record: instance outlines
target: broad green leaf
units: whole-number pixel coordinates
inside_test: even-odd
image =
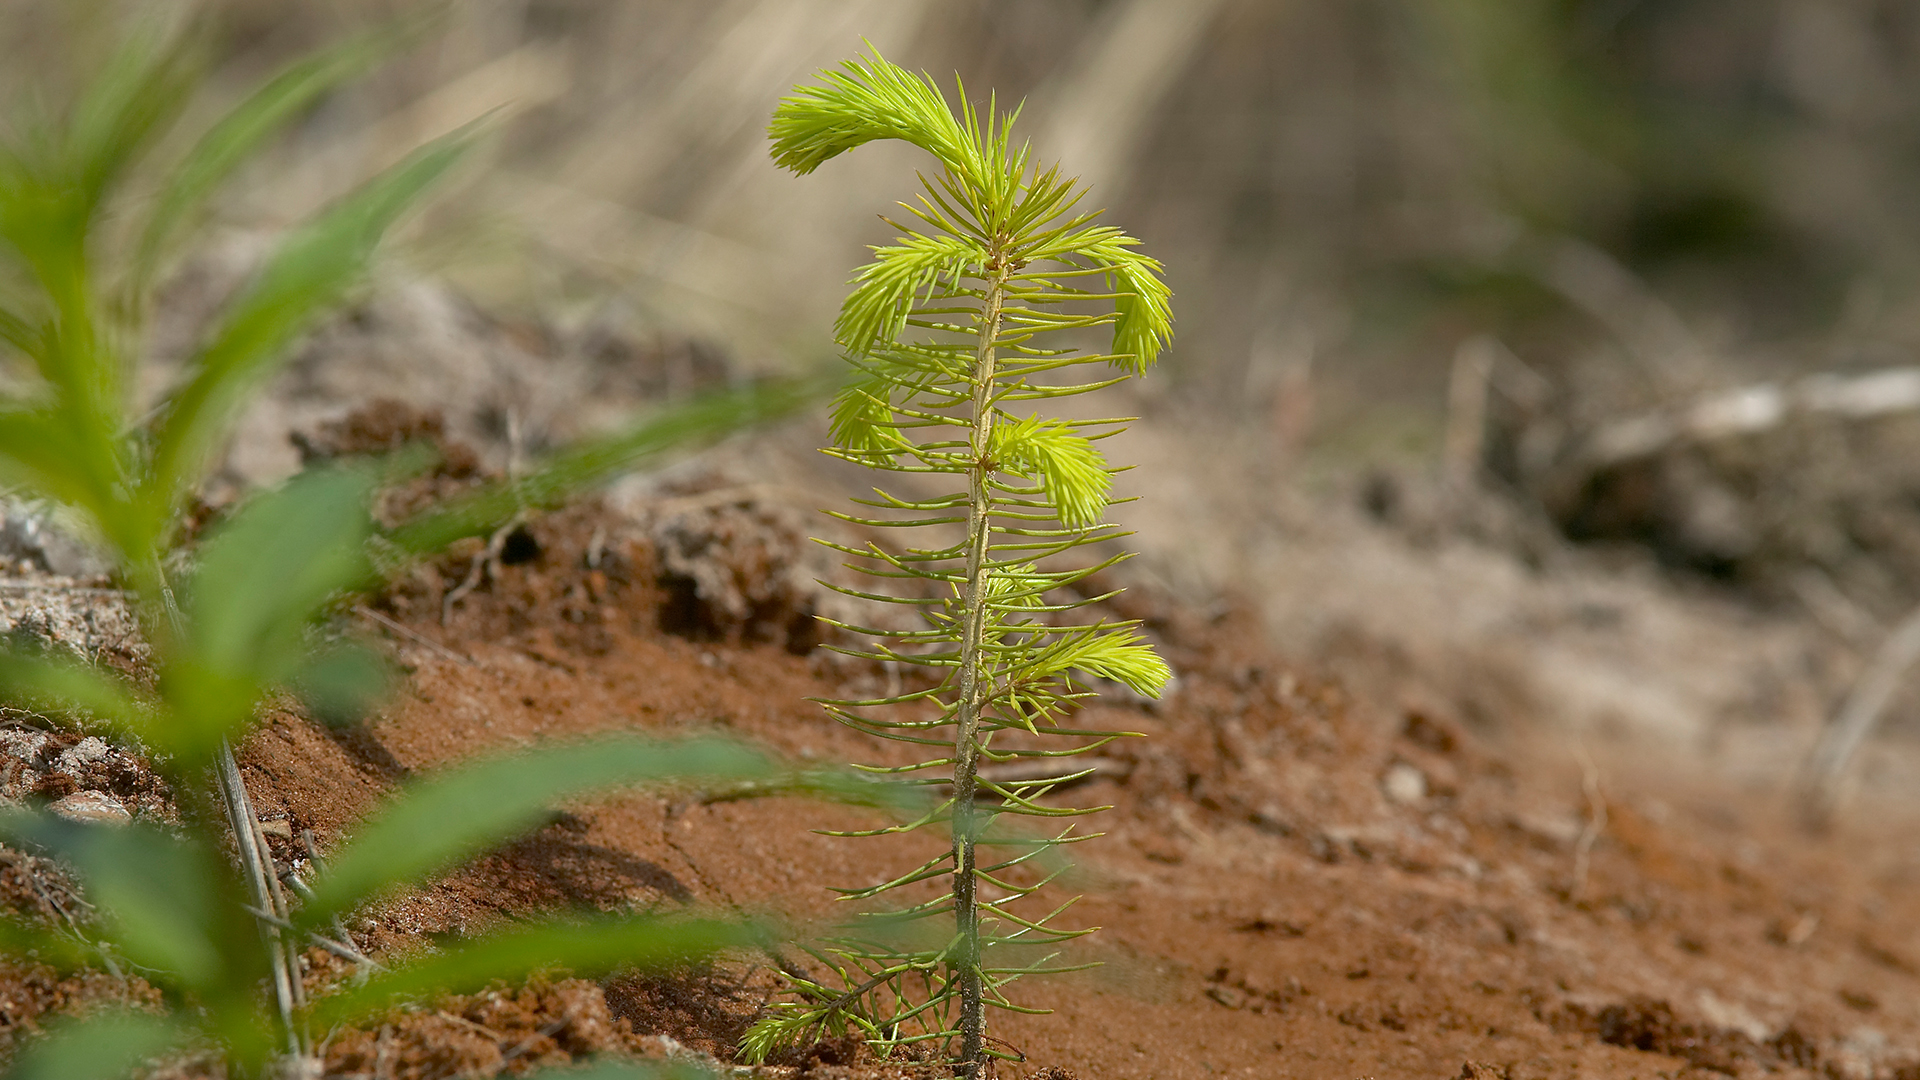
[[[57,1023],[46,1036],[25,1046],[6,1075],[12,1080],[110,1080],[127,1075],[141,1065],[174,1049],[184,1041],[185,1034],[174,1022],[150,1015],[117,1013]]]
[[[144,735],[151,728],[155,709],[122,680],[75,660],[16,648],[0,650],[0,699],[43,711],[69,711],[91,715],[123,731]]]
[[[156,200],[135,255],[135,273],[143,287],[178,230],[191,224],[205,203],[228,177],[266,142],[326,93],[367,71],[406,39],[394,28],[354,37],[294,63],[253,93],[213,125],[171,172]]]
[[[10,144],[0,148],[0,236],[33,272],[66,321],[83,320],[94,314],[86,310],[87,255],[105,194],[183,104],[197,77],[196,67],[186,46],[138,31],[129,34],[116,56],[94,77],[62,126],[42,118],[20,123]]]
[[[11,345],[21,353],[31,358],[38,356],[43,344],[41,333],[34,325],[27,320],[4,309],[0,309],[0,341]]]
[[[190,364],[190,376],[169,402],[156,442],[146,494],[150,514],[169,521],[182,494],[197,482],[205,460],[224,433],[232,412],[282,357],[287,346],[363,279],[378,243],[390,226],[462,157],[473,144],[476,127],[470,125],[430,143],[333,206],[286,240],[252,284],[231,304],[219,328]]]
[[[66,137],[65,179],[76,186],[90,219],[106,193],[161,129],[180,112],[199,78],[199,64],[192,43],[184,38],[169,40],[154,32],[155,28],[135,26],[118,53],[90,80],[87,90],[75,107]]]
[[[110,461],[93,460],[112,454],[110,448],[78,445],[66,426],[42,409],[0,409],[0,485],[25,489],[35,495],[80,508],[97,519],[109,511],[106,505],[112,498],[98,481],[99,472],[113,468]]]
[[[559,453],[516,482],[497,484],[403,523],[384,537],[402,551],[416,555],[434,552],[459,539],[488,533],[523,509],[552,507],[579,493],[667,453],[694,449],[747,429],[782,419],[832,391],[832,383],[819,379],[765,381],[742,389],[715,391],[668,408],[626,432],[581,442]]]
[[[0,917],[0,954],[29,959],[33,962],[47,964],[64,974],[92,965],[98,966],[100,951],[64,929],[55,927],[50,921],[32,921],[15,912]]]
[[[660,969],[709,957],[722,950],[753,945],[767,940],[768,930],[751,922],[678,917],[641,916],[550,922],[488,936],[453,946],[416,962],[376,976],[363,986],[344,990],[316,1000],[310,1013],[317,1029],[357,1020],[407,999],[476,991],[498,980],[517,980],[537,971],[564,970],[588,979],[621,969]]]
[[[380,654],[354,643],[341,643],[317,650],[307,657],[291,680],[292,688],[314,717],[323,723],[334,726],[357,723],[373,712],[388,695],[396,679],[396,671]]]
[[[54,853],[75,867],[112,940],[128,959],[155,973],[154,978],[203,992],[220,988],[229,977],[229,965],[242,958],[234,954],[235,938],[221,927],[235,915],[224,908],[218,884],[227,878],[222,868],[204,849],[143,825],[85,825],[18,809],[0,811],[0,834],[10,842],[30,844]]]
[[[189,655],[194,662],[222,675],[272,686],[290,677],[305,659],[304,631],[327,600],[343,589],[365,583],[372,572],[364,548],[372,526],[367,510],[374,479],[363,471],[321,468],[298,476],[278,490],[257,496],[209,536],[183,599]]]
[[[74,185],[44,174],[49,163],[27,162],[0,145],[0,254],[9,254],[27,270],[53,306],[64,315],[85,313],[85,265],[83,255],[89,226],[88,213]],[[40,376],[58,384],[67,377],[44,349],[35,355]]]
[[[333,856],[300,915],[303,922],[318,923],[389,888],[417,880],[520,833],[541,821],[555,801],[618,786],[671,781],[750,781],[771,779],[781,774],[772,759],[738,744],[709,740],[672,742],[620,736],[468,764],[406,788]]]
[[[365,547],[372,528],[366,507],[375,478],[363,471],[324,468],[297,477],[278,490],[256,496],[206,540],[199,564],[181,591],[185,635],[162,669],[162,694],[173,704],[173,723],[154,734],[166,750],[186,762],[205,760],[226,736],[250,722],[261,694],[296,678],[309,659],[306,631],[325,604],[342,590],[365,584],[373,575]]]

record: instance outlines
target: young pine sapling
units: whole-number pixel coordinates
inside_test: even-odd
[[[796,993],[747,1035],[745,1054],[760,1058],[812,1031],[858,1031],[878,1045],[928,1041],[943,1047],[967,1076],[981,1077],[991,1055],[984,1008],[1019,1009],[1003,991],[1019,975],[1058,969],[1015,946],[1046,948],[1086,932],[1055,925],[1063,906],[1026,915],[1015,910],[1059,874],[1043,859],[1055,846],[1086,838],[1074,825],[1036,837],[995,825],[1005,815],[1055,820],[1095,812],[1043,802],[1050,789],[1086,773],[1044,768],[1032,779],[998,779],[982,765],[1081,754],[1121,734],[1066,726],[1098,679],[1156,697],[1171,674],[1131,623],[1087,618],[1086,579],[1126,557],[1074,561],[1074,550],[1124,535],[1104,521],[1114,471],[1094,443],[1122,429],[1124,419],[1074,420],[1020,414],[1034,404],[1088,393],[1145,371],[1170,337],[1169,291],[1134,239],[1076,209],[1086,190],[1055,168],[1041,170],[1009,133],[1016,117],[963,103],[957,115],[934,82],[878,57],[847,63],[779,104],[770,127],[775,162],[800,174],[871,140],[900,139],[931,153],[939,165],[916,204],[901,204],[918,221],[858,272],[835,329],[855,376],[833,404],[831,455],[878,470],[952,478],[945,492],[854,500],[874,513],[833,515],[865,528],[924,530],[929,547],[831,546],[857,560],[849,566],[891,587],[848,595],[920,608],[926,628],[908,632],[834,624],[874,642],[850,655],[926,669],[939,684],[876,699],[825,701],[834,719],[872,735],[940,749],[937,757],[885,771],[951,790],[937,811],[886,833],[947,824],[951,848],[891,882],[843,893],[864,900],[945,878],[951,888],[850,928],[814,950],[838,984],[795,976]],[[901,927],[952,913],[954,929],[919,946],[904,944]],[[1111,326],[1111,347],[1093,354],[1074,348],[1075,331]]]

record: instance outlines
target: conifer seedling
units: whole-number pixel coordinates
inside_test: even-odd
[[[1072,820],[1093,810],[1060,807],[1045,796],[1059,784],[1087,775],[1065,766],[1001,781],[984,764],[1045,763],[1099,746],[1122,733],[1073,727],[1079,704],[1104,680],[1156,697],[1171,675],[1132,623],[1093,619],[1086,580],[1127,555],[1074,559],[1076,550],[1125,535],[1104,521],[1115,471],[1095,443],[1123,428],[1126,419],[1056,419],[1034,410],[1144,373],[1170,338],[1169,290],[1135,239],[1078,209],[1086,189],[1054,167],[1042,170],[1010,133],[1018,112],[976,111],[960,85],[957,114],[935,83],[875,54],[847,63],[779,103],[770,127],[773,160],[800,175],[871,140],[902,139],[936,158],[901,237],[857,272],[834,333],[855,373],[833,405],[830,455],[877,470],[915,475],[910,496],[877,491],[858,514],[834,514],[859,527],[923,539],[924,546],[831,544],[877,585],[849,596],[918,607],[925,628],[907,632],[834,623],[869,644],[840,650],[867,660],[922,668],[929,686],[875,699],[825,701],[832,718],[863,732],[932,749],[926,761],[880,771],[947,792],[937,811],[886,832],[945,826],[952,845],[917,868],[877,887],[841,891],[851,900],[904,899],[906,906],[866,917],[812,950],[832,974],[794,976],[795,991],[747,1035],[742,1051],[758,1059],[816,1032],[857,1032],[879,1047],[930,1042],[976,1079],[998,1052],[986,1034],[986,1007],[1023,1011],[1004,991],[1017,976],[1064,969],[1042,954],[1083,932],[1056,923],[1064,908],[1025,903],[1060,874],[1052,849],[1087,837]],[[1112,328],[1106,351],[1077,349],[1090,328]],[[954,928],[914,940],[909,929],[951,916]],[[1003,818],[1052,820],[1046,832],[1024,833]]]

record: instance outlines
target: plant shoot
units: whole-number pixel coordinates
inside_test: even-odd
[[[746,1055],[759,1058],[812,1032],[856,1030],[881,1047],[929,1041],[952,1057],[963,1074],[980,1078],[995,1051],[986,1035],[986,1007],[1019,1010],[1004,991],[1018,976],[1052,970],[1054,947],[1087,932],[1056,925],[1063,909],[1024,904],[1058,875],[1057,846],[1086,838],[1073,819],[1095,811],[1054,806],[1046,794],[1082,772],[1045,766],[1123,734],[1069,726],[1080,702],[1103,680],[1155,697],[1171,675],[1132,623],[1089,618],[1100,596],[1079,585],[1127,555],[1073,559],[1076,550],[1123,535],[1105,520],[1115,471],[1096,445],[1126,420],[1052,418],[1034,410],[1141,374],[1170,339],[1169,291],[1135,239],[1077,209],[1086,190],[1055,167],[1042,170],[1010,132],[1018,112],[976,111],[961,88],[957,114],[936,84],[875,56],[846,63],[779,104],[770,128],[774,161],[800,175],[871,140],[904,139],[936,159],[899,239],[857,272],[834,331],[854,375],[833,404],[830,455],[877,470],[907,475],[908,494],[879,491],[856,514],[834,514],[858,527],[916,539],[924,546],[831,544],[877,585],[848,595],[918,608],[925,628],[905,632],[834,623],[869,644],[840,650],[871,661],[922,669],[922,682],[880,699],[825,701],[834,719],[872,735],[930,748],[933,757],[884,771],[947,793],[933,812],[886,832],[945,826],[952,835],[948,849],[892,882],[843,894],[864,901],[946,880],[950,888],[864,920],[812,950],[832,975],[795,978],[796,992],[747,1036]],[[1111,328],[1106,351],[1078,349],[1091,328]],[[914,930],[951,916],[954,928],[915,939]],[[1007,818],[1041,819],[1046,831],[1018,830]]]

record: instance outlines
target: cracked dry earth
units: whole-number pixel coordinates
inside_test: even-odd
[[[1107,837],[1077,848],[1080,922],[1103,927],[1070,958],[1105,961],[1089,972],[1019,985],[1015,997],[1052,1014],[996,1018],[994,1036],[1026,1059],[1000,1075],[1095,1080],[1232,1076],[1346,1078],[1920,1077],[1920,916],[1911,818],[1899,806],[1870,807],[1820,842],[1789,829],[1782,809],[1632,742],[1601,747],[1588,762],[1513,716],[1490,736],[1437,708],[1378,710],[1271,652],[1248,612],[1229,603],[1201,611],[1140,586],[1117,601],[1123,615],[1142,618],[1180,675],[1177,693],[1157,704],[1100,703],[1094,720],[1147,735],[1113,745],[1074,802],[1114,807],[1096,821]],[[466,575],[463,557],[427,567],[366,603],[363,629],[385,637],[408,678],[381,714],[345,732],[275,711],[241,750],[242,771],[280,860],[298,859],[291,839],[310,829],[324,851],[396,783],[464,757],[617,728],[728,732],[819,761],[886,760],[886,753],[831,723],[806,698],[869,690],[881,673],[828,663],[792,593],[762,586],[795,556],[749,504],[707,499],[706,576],[597,503],[535,519],[506,564],[441,618],[442,597]],[[789,798],[715,802],[686,794],[633,793],[565,807],[545,829],[348,922],[356,946],[378,956],[543,908],[693,906],[780,912],[798,926],[834,915],[827,885],[864,885],[926,858],[929,838],[833,839],[812,830],[870,824],[862,812]],[[742,956],[671,974],[586,982],[564,974],[416,1006],[327,1042],[328,1075],[389,1079],[513,1075],[597,1053],[707,1053],[721,1058],[779,984],[764,959]],[[51,801],[91,792],[136,817],[167,817],[167,794],[131,756],[9,713],[0,732],[0,767],[9,797]],[[56,1014],[153,996],[139,982],[14,963],[0,971],[0,1043],[16,1046]],[[78,902],[53,865],[6,851],[0,900],[36,917],[55,918]],[[876,1061],[861,1047],[826,1042],[767,1072],[817,1078],[938,1075],[932,1065]],[[345,976],[344,965],[315,950],[308,957],[313,983]],[[205,1076],[204,1065],[183,1061],[168,1076]]]

